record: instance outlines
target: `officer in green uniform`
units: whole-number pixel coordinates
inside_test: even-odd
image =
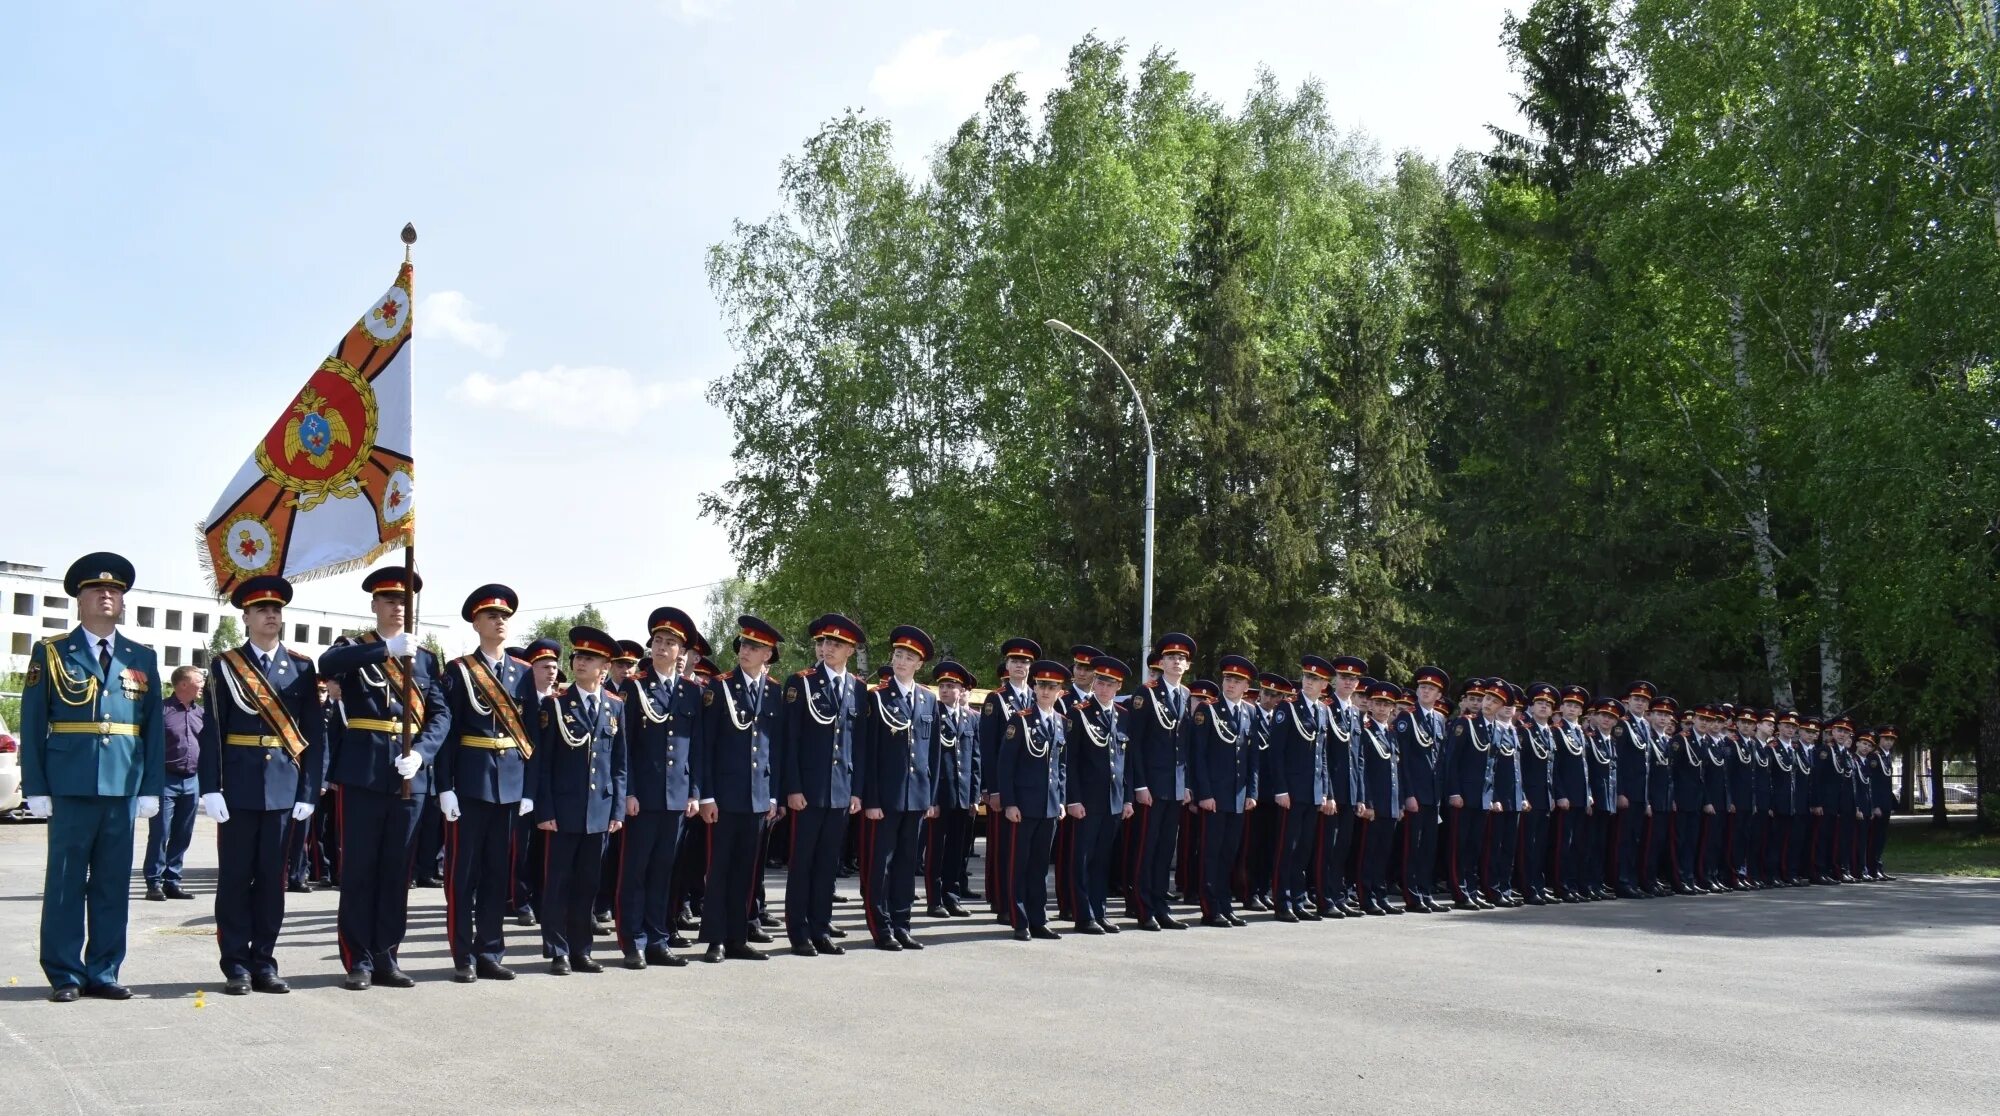
[[[41,641],[32,651],[21,703],[19,744],[23,791],[30,814],[47,820],[47,861],[40,935],[40,962],[52,986],[51,1001],[72,1002],[82,995],[121,1001],[132,995],[117,979],[125,953],[135,819],[155,816],[164,784],[164,728],[160,677],[154,652],[120,635],[116,626],[135,575],[131,562],[113,553],[94,553],[78,560],[66,573],[63,587],[78,602],[79,628]]]

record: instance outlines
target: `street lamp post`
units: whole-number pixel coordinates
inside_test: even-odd
[[[1053,330],[1075,336],[1097,350],[1118,371],[1130,390],[1142,424],[1147,450],[1145,474],[1142,630],[1140,653],[1137,662],[1141,669],[1138,675],[1143,680],[1143,665],[1150,653],[1153,603],[1156,453],[1149,416],[1135,382],[1112,354],[1092,337],[1060,320],[1051,318],[1044,323]]]

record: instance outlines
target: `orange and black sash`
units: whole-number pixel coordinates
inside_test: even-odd
[[[423,690],[415,684],[410,675],[410,668],[395,656],[389,654],[384,661],[384,674],[389,683],[396,698],[404,703],[404,721],[416,725],[422,725],[425,714]],[[380,641],[379,634],[371,631],[363,634],[360,641],[367,643]]]
[[[279,739],[289,759],[296,765],[307,746],[303,734],[261,670],[252,663],[240,647],[225,651],[219,656],[250,698],[259,716],[271,734]]]
[[[461,660],[480,695],[491,708],[508,735],[518,742],[522,760],[526,761],[532,757],[533,744],[512,698],[506,694],[481,656],[477,654],[469,654]]]

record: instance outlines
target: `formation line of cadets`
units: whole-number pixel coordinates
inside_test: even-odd
[[[1640,680],[1613,698],[1570,686],[1470,678],[1447,706],[1450,676],[1426,665],[1405,686],[1367,677],[1363,659],[1304,655],[1293,672],[1260,671],[1245,655],[1219,657],[1219,683],[1187,678],[1197,643],[1182,632],[1160,637],[1141,681],[1123,661],[1083,645],[1058,662],[1025,636],[1002,643],[997,682],[975,709],[976,677],[913,625],[890,632],[888,661],[867,681],[848,669],[866,633],[837,613],[809,625],[816,661],[778,681],[782,633],[754,615],[737,619],[734,668],[717,673],[692,618],[675,607],[654,610],[644,646],[574,627],[566,678],[555,641],[506,645],[517,594],[502,584],[481,585],[462,605],[479,648],[448,663],[412,642],[403,609],[421,580],[400,566],[364,578],[377,627],[310,660],[280,642],[292,588],[282,577],[253,577],[233,592],[249,638],[210,663],[199,752],[200,807],[218,823],[217,944],[227,993],[288,991],[273,956],[284,913],[288,852],[331,786],[339,868],[338,945],[348,990],[413,985],[400,965],[418,820],[433,795],[445,826],[446,933],[456,981],[507,980],[505,916],[540,925],[540,951],[552,974],[601,973],[593,939],[613,929],[623,967],[685,966],[682,909],[698,901],[702,961],[763,960],[778,925],[798,957],[842,955],[835,881],[851,848],[869,943],[884,951],[915,951],[918,880],[927,919],[972,918],[969,860],[984,835],[984,904],[1018,941],[1119,933],[1112,898],[1131,929],[1156,932],[1202,926],[1244,927],[1246,911],[1294,922],[1883,880],[1894,727],[1861,732],[1848,718],[1677,701]],[[164,776],[158,663],[115,629],[134,571],[124,558],[102,552],[78,560],[64,580],[83,622],[36,645],[23,690],[20,757],[30,812],[50,820],[40,956],[55,999],[120,998],[134,819],[156,812]],[[774,852],[788,866],[782,924],[770,916],[762,870]]]

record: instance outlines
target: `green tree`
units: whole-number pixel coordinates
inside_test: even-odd
[[[570,615],[550,615],[542,617],[533,624],[525,637],[528,642],[544,639],[554,640],[561,645],[561,662],[566,665],[573,650],[569,637],[570,630],[576,627],[587,626],[605,630],[606,621],[594,604],[586,604],[577,613]]]
[[[243,638],[235,616],[225,615],[218,619],[215,629],[208,647],[210,658],[217,656],[242,644]]]

